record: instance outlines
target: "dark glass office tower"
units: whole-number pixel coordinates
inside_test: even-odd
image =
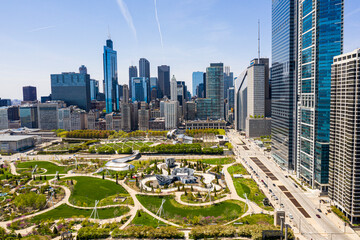
[[[129,69],[129,91],[130,97],[129,95],[130,99],[132,95],[131,96],[132,92],[132,78],[134,77],[138,77],[138,73],[137,68],[136,66],[130,66]]]
[[[106,40],[106,46],[104,46],[103,61],[104,72],[105,90],[106,112],[109,113],[120,110],[119,109],[119,94],[117,70],[117,53],[113,48],[113,43],[111,39]]]
[[[297,173],[300,178],[310,184],[313,188],[317,188],[324,192],[328,190],[329,166],[330,115],[331,75],[331,66],[333,62],[333,57],[341,54],[343,50],[343,14],[344,0],[299,0],[299,12],[298,61],[298,117],[297,132],[299,133],[297,137]]]
[[[160,66],[158,66],[158,82],[161,94],[161,98],[165,97],[166,95],[169,99],[170,97],[170,66],[164,65]]]
[[[272,155],[275,161],[280,165],[291,170],[295,169],[296,161],[296,90],[297,92],[296,78],[297,66],[296,68],[297,54],[297,0],[274,0],[272,3],[272,63],[271,76],[272,86],[271,91],[272,101],[271,105],[272,127]]]
[[[37,96],[36,87],[32,86],[24,86],[23,89],[23,101],[33,101],[37,100]]]
[[[150,87],[150,63],[147,59],[143,58],[142,57],[139,61],[139,77],[145,77],[146,81],[146,88],[148,92],[147,91],[147,96],[150,96],[151,92]]]
[[[211,62],[210,67],[207,67],[206,72],[206,98],[212,99],[212,103],[210,107],[211,117],[213,119],[224,119],[224,106],[223,108],[224,102],[224,70],[223,63],[212,63]]]

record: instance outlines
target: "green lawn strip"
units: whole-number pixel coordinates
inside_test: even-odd
[[[118,194],[128,194],[126,190],[122,186],[115,183],[111,181],[98,178],[90,177],[70,177],[65,179],[72,179],[76,181],[75,185],[69,200],[72,204],[80,206],[94,206],[96,200],[101,200],[110,196]],[[113,204],[118,204],[117,202]]]
[[[233,174],[236,174],[249,175],[249,174],[242,164],[238,163],[228,168],[228,172],[233,176]]]
[[[256,183],[253,179],[239,178],[233,178],[234,185],[236,189],[237,193],[240,197],[245,198],[243,193],[246,193],[248,199],[254,202],[260,206],[262,208],[266,210],[273,210],[273,208],[268,206],[264,206],[263,201],[264,198],[267,198],[259,188]]]
[[[131,223],[130,225],[134,225],[149,226],[156,228],[157,227],[160,225],[168,225],[163,222],[156,219],[147,213],[141,210],[137,212],[135,217]],[[140,211],[140,215],[139,217],[139,213]]]
[[[235,159],[233,158],[210,158],[208,159],[189,159],[186,161],[191,161],[193,162],[200,161],[206,164],[215,165],[224,165],[229,164],[235,162]]]
[[[75,167],[73,166],[66,167],[62,166],[59,166],[53,163],[46,161],[29,161],[25,162],[21,162],[16,165],[17,168],[34,168],[37,164],[37,168],[42,168],[47,169],[47,172],[43,174],[56,174],[57,170],[61,175],[61,173],[65,174],[66,173],[71,169]]]
[[[249,215],[242,218],[235,222],[241,222],[245,224],[254,225],[273,225],[274,221],[274,217],[273,215],[261,214],[256,214],[252,215]]]
[[[32,222],[35,222],[46,219],[52,219],[54,220],[62,218],[85,217],[83,218],[90,217],[90,216],[93,210],[94,209],[85,209],[75,208],[71,207],[66,204],[63,204],[58,207],[54,209],[44,213],[36,216],[31,219]],[[121,207],[123,206],[119,207],[111,207],[103,209],[97,209],[99,216],[100,219],[107,219],[121,216],[131,210],[127,207]]]
[[[23,237],[20,239],[25,240],[46,240],[50,239],[46,236],[34,235],[33,236]]]
[[[246,211],[245,207],[245,203],[238,201],[230,200],[208,206],[191,206],[183,205],[175,201],[173,196],[155,196],[137,195],[138,200],[148,209],[154,213],[156,213],[161,205],[162,199],[167,199],[163,206],[166,219],[170,219],[178,222],[185,218],[191,219],[196,216],[199,217],[207,217],[211,216],[216,217],[222,217],[222,219],[227,221],[235,219],[240,216]]]

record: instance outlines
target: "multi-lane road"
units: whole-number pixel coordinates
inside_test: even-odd
[[[324,211],[318,212],[320,198],[316,201],[312,201],[317,198],[319,192],[316,190],[303,191],[289,178],[287,173],[279,168],[276,164],[266,156],[262,150],[257,147],[254,143],[235,131],[230,131],[227,135],[234,148],[237,161],[242,163],[252,173],[253,177],[268,197],[276,209],[283,208],[286,213],[286,221],[293,229],[295,233],[300,233],[305,239],[333,239],[335,240],[360,239],[360,237],[351,229],[338,226],[325,215]],[[271,192],[275,193],[272,196]],[[264,183],[266,183],[266,188]],[[290,220],[289,213],[291,217]]]

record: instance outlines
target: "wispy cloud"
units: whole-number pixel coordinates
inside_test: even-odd
[[[360,8],[358,8],[346,14],[345,17],[349,17],[356,14],[360,12]]]
[[[164,48],[163,44],[163,40],[161,28],[158,16],[157,5],[157,0],[154,0],[155,14],[156,21],[158,26],[158,30],[159,32],[160,38],[162,49]]]
[[[46,26],[44,27],[43,27],[32,29],[28,31],[30,33],[39,31],[49,29],[57,27],[55,26]]]
[[[122,14],[126,21],[129,27],[133,33],[136,40],[137,40],[137,32],[135,26],[134,26],[132,17],[124,0],[117,0],[117,2]]]

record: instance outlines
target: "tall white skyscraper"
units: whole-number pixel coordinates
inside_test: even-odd
[[[164,102],[164,109],[165,125],[165,129],[172,129],[177,128],[178,120],[178,102],[176,101],[168,101]]]
[[[171,100],[173,101],[177,101],[177,82],[175,76],[173,75],[172,79],[171,77],[170,88],[170,92]]]

